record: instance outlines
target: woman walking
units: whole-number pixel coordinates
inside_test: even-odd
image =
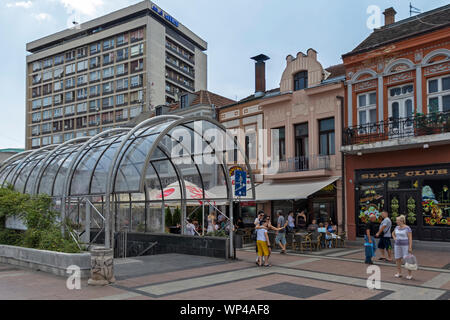
[[[213,233],[215,230],[215,221],[216,217],[215,216],[215,212],[213,211],[208,215],[207,220],[208,222],[207,233]]]
[[[262,228],[256,230],[257,234],[257,238],[258,258],[258,266],[262,267],[263,265],[263,260],[264,262],[264,267],[272,267],[269,263],[270,250],[269,249],[271,245],[270,244],[268,233],[269,224],[267,220],[264,220],[259,223]]]
[[[396,261],[398,272],[395,276],[397,278],[402,278],[402,261],[408,256],[412,254],[412,231],[410,227],[406,225],[406,219],[404,215],[396,218],[397,226],[392,234],[392,238],[394,239],[394,256]],[[412,280],[412,271],[408,269],[408,275],[405,279]]]

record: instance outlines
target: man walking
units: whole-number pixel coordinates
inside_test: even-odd
[[[277,232],[275,241],[278,246],[280,246],[281,250],[281,254],[285,254],[286,252],[286,227],[288,223],[284,217],[282,212],[280,209],[277,213],[278,220],[277,221],[277,227],[279,230]]]
[[[381,261],[385,261],[392,262],[392,252],[391,237],[391,233],[392,221],[390,220],[388,212],[384,211],[382,213],[383,220],[381,224],[378,232],[376,235],[376,237],[380,238],[379,242],[378,247],[381,251],[381,257],[378,259]],[[385,256],[385,251],[387,252],[388,258],[387,260]]]
[[[375,242],[376,226],[375,224],[376,220],[376,216],[375,214],[371,214],[365,228],[365,238],[364,236],[365,244],[364,242],[365,248],[365,263],[368,264],[372,265],[373,264],[372,259],[373,256],[375,256],[375,252],[376,248]]]

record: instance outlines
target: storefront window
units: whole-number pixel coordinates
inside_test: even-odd
[[[443,180],[424,180],[422,191],[422,202],[424,225],[427,226],[437,226],[441,227],[446,226],[450,226],[450,192],[449,188],[450,184],[450,179]]]
[[[359,219],[360,223],[368,223],[370,214],[375,214],[377,218],[377,223],[382,221],[381,213],[384,207],[384,183],[376,183],[374,184],[361,184],[359,190],[360,194],[359,199]]]
[[[245,225],[253,225],[253,224],[255,220],[257,211],[256,207],[256,203],[250,203],[241,203],[241,216],[242,220]]]

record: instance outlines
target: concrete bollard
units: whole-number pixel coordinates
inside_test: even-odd
[[[114,273],[114,254],[112,249],[108,249],[104,247],[95,247],[90,250],[91,256],[91,277],[88,281],[88,285],[99,286],[103,286],[108,285],[115,282]]]

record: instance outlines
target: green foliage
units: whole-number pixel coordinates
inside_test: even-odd
[[[170,227],[173,226],[173,220],[172,213],[169,207],[166,207],[165,212],[165,225],[166,227]]]
[[[172,219],[172,223],[174,226],[177,225],[181,224],[181,212],[180,208],[177,207],[174,211],[174,213]]]
[[[225,231],[226,230],[216,230],[218,231],[211,232],[207,234],[207,236],[214,237],[227,237],[227,235]]]
[[[24,194],[14,191],[12,187],[10,186],[4,188],[0,188],[0,217],[4,219],[9,216],[13,216],[18,215],[25,211],[28,202],[30,198],[29,195]]]
[[[20,231],[5,229],[0,229],[0,244],[3,244],[13,246],[21,246],[22,244],[23,237],[23,233],[24,232]]]
[[[51,209],[52,201],[50,197],[46,195],[40,195],[31,197],[15,191],[9,187],[7,188],[0,188],[0,218],[3,218],[3,223],[0,227],[0,244],[21,246],[43,250],[71,253],[78,253],[80,251],[75,241],[68,234],[64,235],[62,231],[62,226],[59,220],[59,213]],[[16,216],[21,218],[27,227],[27,231],[21,232],[10,230],[1,230],[4,225],[4,219],[8,216]],[[66,227],[71,231],[71,224]]]

